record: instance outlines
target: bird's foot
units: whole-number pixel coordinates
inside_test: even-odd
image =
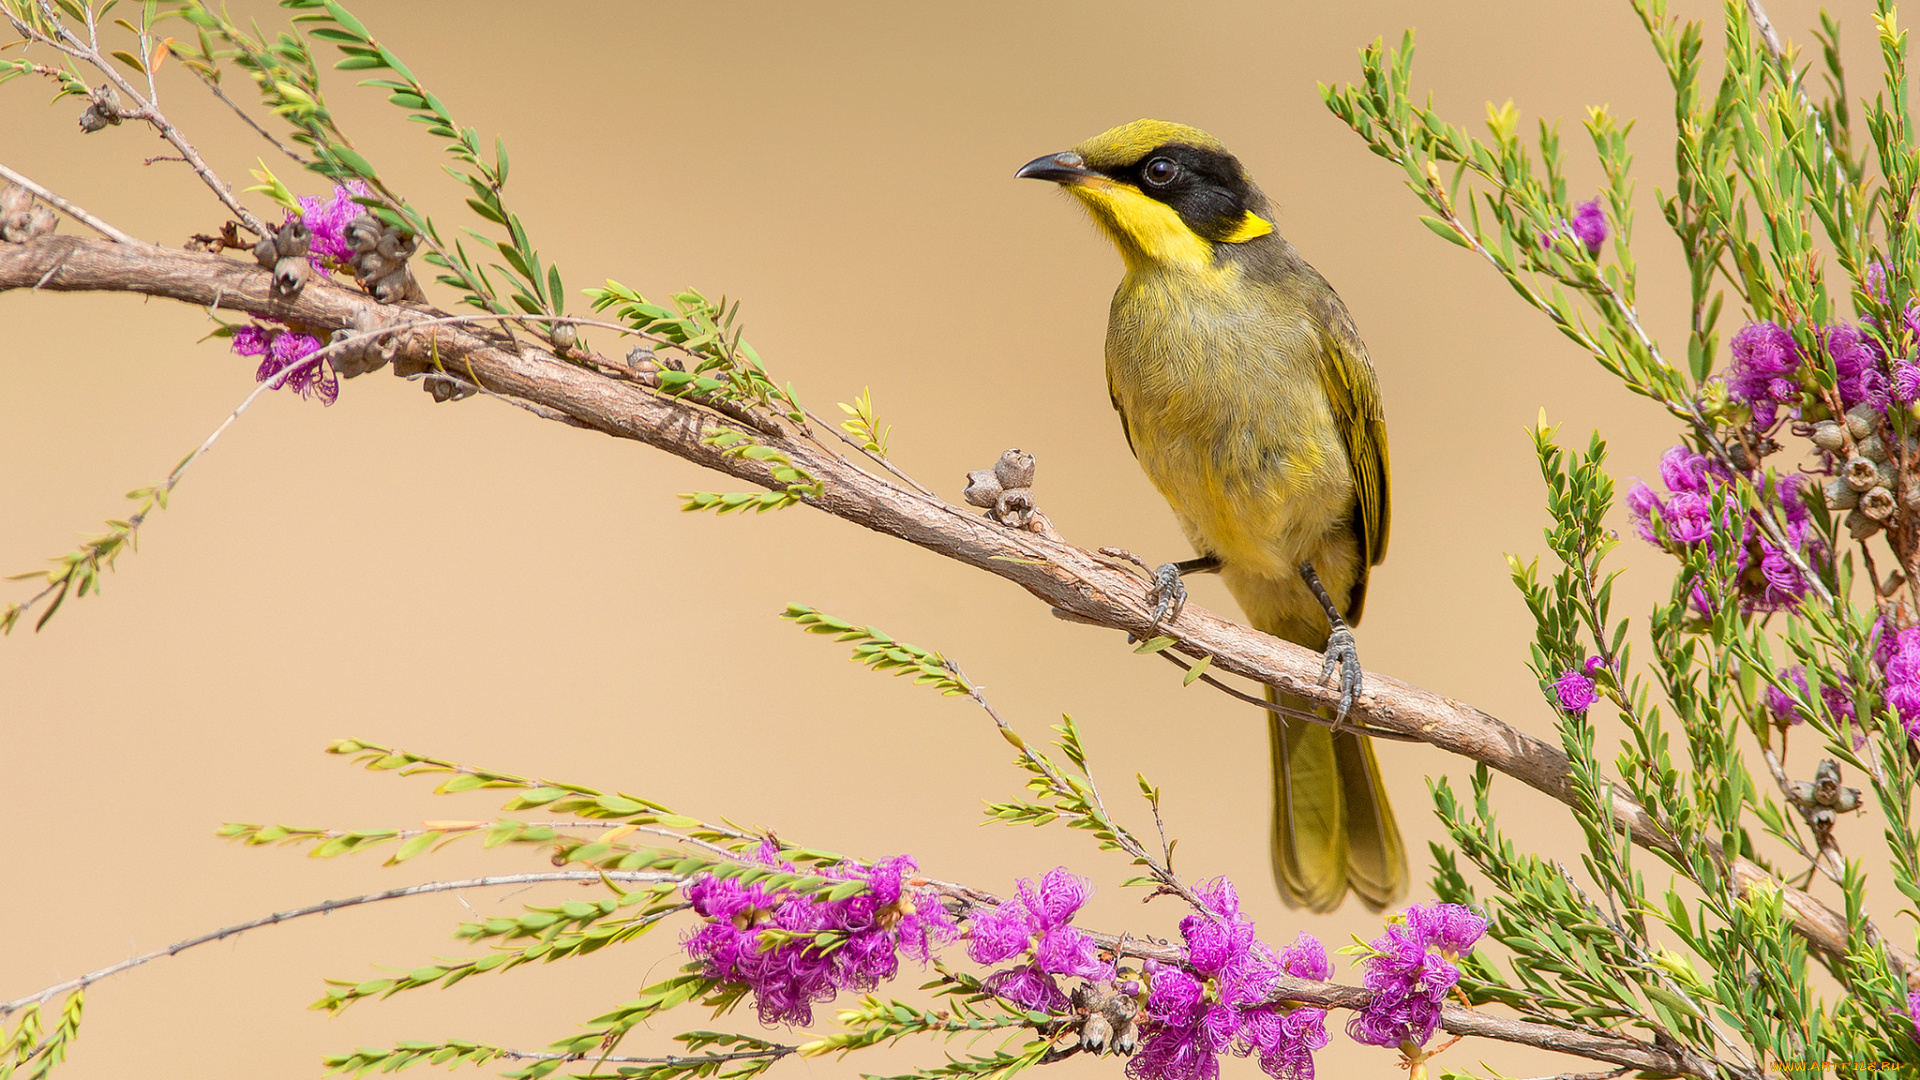
[[[1330,634],[1323,655],[1323,664],[1320,680],[1323,684],[1338,670],[1340,698],[1336,711],[1335,731],[1342,725],[1355,699],[1361,693],[1363,674],[1354,637],[1350,629],[1344,625],[1336,625]]]
[[[1188,597],[1188,592],[1182,580],[1183,568],[1180,563],[1166,563],[1155,568],[1152,573],[1153,583],[1147,594],[1147,600],[1155,604],[1150,630],[1157,630],[1168,618],[1177,619],[1183,609]]]

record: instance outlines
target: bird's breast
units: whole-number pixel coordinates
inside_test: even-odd
[[[1176,512],[1194,544],[1247,571],[1274,577],[1287,576],[1350,517],[1355,497],[1345,449],[1322,384],[1321,332],[1305,308],[1294,311],[1279,297],[1244,286],[1231,266],[1211,281],[1187,275],[1129,275],[1114,300],[1106,346],[1110,389],[1142,468]]]

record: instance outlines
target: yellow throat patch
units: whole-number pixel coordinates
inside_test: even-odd
[[[1213,241],[1194,232],[1171,206],[1148,195],[1132,184],[1102,178],[1082,180],[1067,187],[1116,246],[1130,272],[1158,266],[1202,272],[1215,266]],[[1147,118],[1113,128],[1080,144],[1074,150],[1092,169],[1132,164],[1163,145],[1181,144],[1226,154],[1224,146],[1208,134],[1193,127]],[[1243,243],[1274,232],[1273,224],[1255,213],[1247,212],[1228,235],[1219,238],[1222,243]]]

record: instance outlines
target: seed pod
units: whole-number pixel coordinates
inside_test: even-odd
[[[1874,409],[1870,404],[1863,403],[1849,410],[1845,415],[1845,425],[1855,439],[1861,439],[1872,433],[1882,418],[1882,414]]]
[[[576,325],[569,323],[557,323],[552,325],[549,332],[551,342],[555,349],[562,352],[569,351],[576,345],[578,337]]]
[[[971,505],[984,508],[992,508],[1001,493],[1001,487],[992,470],[978,470],[967,473],[968,483],[963,492],[963,499]]]
[[[310,273],[310,265],[304,255],[281,258],[274,267],[273,290],[281,296],[289,298],[298,295],[306,283]]]
[[[1016,449],[1008,449],[994,466],[994,475],[1003,489],[1025,488],[1033,485],[1036,462],[1035,455]]]
[[[1847,461],[1843,467],[1842,474],[1847,484],[1859,493],[1879,485],[1881,466],[1866,457],[1856,456]]]
[[[1082,1023],[1080,1035],[1080,1045],[1082,1049],[1095,1054],[1104,1052],[1113,1034],[1112,1024],[1102,1012],[1093,1012],[1088,1015]]]
[[[370,251],[378,244],[382,230],[382,224],[372,215],[363,213],[350,220],[343,230],[343,236],[350,247],[357,251]]]
[[[270,234],[261,238],[251,249],[256,260],[262,267],[272,270],[280,259],[276,238]]]
[[[275,239],[278,254],[283,258],[307,255],[312,239],[312,232],[298,217],[285,223],[279,231]]]
[[[1114,1052],[1124,1056],[1131,1056],[1138,1047],[1138,1028],[1136,1020],[1130,1016],[1123,1025],[1116,1025],[1112,1045]]]
[[[1878,434],[1871,434],[1856,442],[1856,453],[1878,463],[1886,463],[1888,459],[1888,452],[1885,444]]]
[[[1875,487],[1860,495],[1858,503],[1858,511],[1875,520],[1883,522],[1894,514],[1897,508],[1895,497],[1889,489],[1884,487]]]
[[[1811,435],[1812,441],[1821,449],[1831,452],[1839,451],[1846,441],[1846,432],[1842,425],[1831,420],[1824,420],[1814,425]]]
[[[1857,540],[1863,540],[1871,537],[1881,529],[1881,523],[1865,515],[1859,508],[1850,510],[1844,521],[1851,538]]]
[[[48,207],[36,204],[29,210],[25,230],[27,239],[31,240],[53,232],[57,226],[58,220],[53,211]]]
[[[27,189],[17,184],[10,183],[0,190],[0,217],[26,213],[34,204],[33,196]]]
[[[1831,804],[1831,808],[1837,813],[1851,812],[1859,809],[1861,802],[1861,793],[1859,789],[1850,787],[1844,787],[1839,789]]]
[[[1903,508],[1910,511],[1920,511],[1920,479],[1910,476],[1901,484],[1898,496],[1898,501]]]
[[[1807,807],[1814,805],[1814,796],[1815,786],[1812,781],[1789,781],[1787,788],[1787,793],[1790,800],[1797,805]]]

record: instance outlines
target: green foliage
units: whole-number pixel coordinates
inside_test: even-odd
[[[862,394],[852,403],[838,403],[839,408],[853,418],[841,423],[841,429],[854,437],[864,450],[884,458],[888,455],[888,443],[892,429],[891,425],[881,425],[873,406],[870,388],[863,388]]]
[[[1543,416],[1533,435],[1547,493],[1546,546],[1558,565],[1544,581],[1539,561],[1509,557],[1513,579],[1537,626],[1530,659],[1569,762],[1568,801],[1586,844],[1578,871],[1520,850],[1496,828],[1487,769],[1478,770],[1469,807],[1443,778],[1432,790],[1453,845],[1492,886],[1489,933],[1511,953],[1511,982],[1484,956],[1469,961],[1461,986],[1474,1001],[1499,1001],[1541,1021],[1597,1030],[1630,1027],[1733,1072],[1801,1071],[1815,1061],[1920,1061],[1901,977],[1865,907],[1865,863],[1839,855],[1840,826],[1795,795],[1786,721],[1767,695],[1789,702],[1803,733],[1793,740],[1866,778],[1882,813],[1894,884],[1920,901],[1910,795],[1916,774],[1910,738],[1883,696],[1876,644],[1913,620],[1916,545],[1905,519],[1887,523],[1898,575],[1875,572],[1868,528],[1840,524],[1810,483],[1804,525],[1788,521],[1786,487],[1796,465],[1763,465],[1784,438],[1844,412],[1826,329],[1852,316],[1889,359],[1916,355],[1908,312],[1920,256],[1911,217],[1920,182],[1906,102],[1905,36],[1884,0],[1874,19],[1886,77],[1874,98],[1849,101],[1837,22],[1824,14],[1817,34],[1824,95],[1791,50],[1774,49],[1738,0],[1725,4],[1725,65],[1717,85],[1707,85],[1703,27],[1668,16],[1664,0],[1632,0],[1675,95],[1674,185],[1655,197],[1688,269],[1687,360],[1680,366],[1643,325],[1636,301],[1631,124],[1594,107],[1583,123],[1604,180],[1596,198],[1612,242],[1586,241],[1569,227],[1581,199],[1569,192],[1558,126],[1543,122],[1525,139],[1516,107],[1488,105],[1485,137],[1470,133],[1412,95],[1412,34],[1396,49],[1367,47],[1358,84],[1322,90],[1328,107],[1406,177],[1434,233],[1482,258],[1530,305],[1628,387],[1685,421],[1683,450],[1703,454],[1713,477],[1705,539],[1675,539],[1658,509],[1649,526],[1676,560],[1672,594],[1650,614],[1652,680],[1633,672],[1628,621],[1611,616],[1614,488],[1597,434],[1582,455],[1561,450]],[[1808,362],[1794,377],[1801,427],[1771,429],[1727,389],[1720,320],[1730,297],[1748,318],[1785,327]],[[1837,887],[1851,937],[1843,954],[1810,954],[1782,880]],[[1609,776],[1587,708],[1564,708],[1555,686],[1585,678],[1626,730]],[[1444,900],[1476,901],[1451,851],[1436,846],[1436,890]],[[1673,876],[1650,888],[1625,831],[1636,828]],[[1913,410],[1899,406],[1873,434],[1892,444],[1917,429]],[[1836,976],[1843,995],[1826,1002],[1813,992],[1812,959]],[[1791,569],[1805,597],[1783,604],[1773,577]],[[1811,471],[1830,475],[1862,437],[1831,460],[1815,455]],[[1774,783],[1755,781],[1756,750]]]
[[[898,675],[913,675],[916,685],[931,685],[943,695],[973,695],[975,691],[954,666],[941,655],[895,639],[873,627],[853,625],[801,604],[790,604],[781,617],[791,620],[810,633],[835,635],[835,641],[855,643],[851,659],[878,671],[891,671]]]
[[[53,560],[53,569],[7,576],[6,580],[44,579],[46,583],[41,595],[24,604],[12,601],[0,609],[0,634],[9,634],[21,618],[45,596],[48,604],[33,625],[36,631],[44,627],[71,594],[79,599],[100,592],[103,571],[110,570],[121,553],[137,547],[138,530],[153,509],[166,509],[171,488],[196,452],[178,466],[166,482],[129,491],[125,497],[136,504],[135,512],[124,519],[109,519],[106,531],[84,541],[72,551]]]
[[[50,1031],[43,1028],[40,1003],[29,1003],[21,1009],[11,1031],[0,1031],[4,1036],[4,1043],[0,1043],[0,1080],[42,1080],[64,1061],[69,1046],[77,1036],[85,1001],[84,990],[76,990],[66,996],[61,1006],[58,1020]]]

